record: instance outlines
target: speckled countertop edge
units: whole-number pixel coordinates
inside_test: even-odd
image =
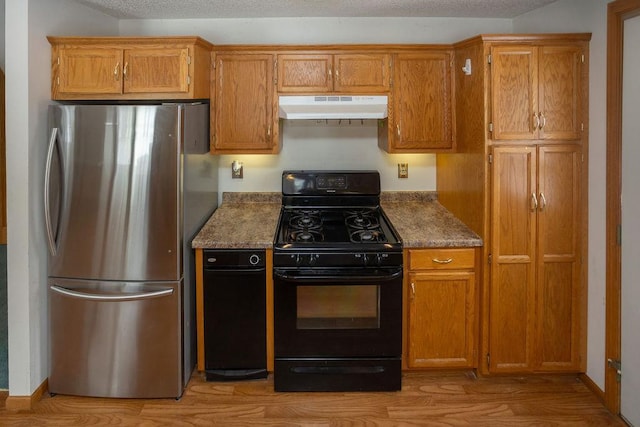
[[[222,199],[222,204],[209,219],[192,242],[192,248],[272,248],[282,201],[282,194],[278,192],[224,192]],[[401,238],[405,248],[429,247],[474,247],[483,245],[482,239],[452,214],[437,201],[437,193],[432,191],[396,191],[381,193],[381,206]]]
[[[483,245],[483,240],[437,201],[437,193],[426,191],[407,191],[405,192],[382,192],[381,197],[381,205],[385,213],[400,236],[405,248],[432,247],[477,247]]]
[[[222,198],[222,203],[205,224],[192,242],[192,248],[225,248],[229,249],[244,248],[254,248],[259,249],[272,247],[276,228],[281,208],[282,193],[224,192]]]

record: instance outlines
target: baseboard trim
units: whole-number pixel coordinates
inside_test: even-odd
[[[604,405],[605,399],[605,395],[603,390],[586,374],[583,373],[579,375],[580,380],[585,384],[588,389],[594,393]]]
[[[35,404],[41,399],[43,395],[48,389],[48,379],[44,379],[46,380],[29,396],[13,396],[9,395],[6,400],[5,405],[6,410],[11,411],[25,411],[32,410]]]

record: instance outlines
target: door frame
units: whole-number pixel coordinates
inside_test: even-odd
[[[640,15],[640,0],[615,0],[608,4],[607,27],[607,118],[606,201],[607,205],[606,218],[606,295],[605,370],[605,405],[612,413],[620,414],[620,384],[617,380],[617,370],[607,366],[607,359],[620,360],[621,354],[621,247],[619,243],[618,230],[621,225],[622,157],[622,84],[624,21]]]

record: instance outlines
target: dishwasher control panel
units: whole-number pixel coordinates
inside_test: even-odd
[[[237,249],[205,249],[203,253],[205,269],[240,268],[256,268],[265,267],[265,250]]]

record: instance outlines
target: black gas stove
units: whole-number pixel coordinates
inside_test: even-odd
[[[380,187],[380,180],[378,171],[284,171],[282,179],[283,205],[275,241],[274,256],[274,265],[289,266],[358,266],[362,265],[373,266],[401,264],[402,244],[395,230],[379,205]]]
[[[275,356],[274,383],[276,391],[366,391],[399,390],[401,385],[402,301],[402,242],[380,206],[380,178],[377,171],[284,171],[282,178],[283,203],[274,245],[273,271],[274,283],[274,328]]]

